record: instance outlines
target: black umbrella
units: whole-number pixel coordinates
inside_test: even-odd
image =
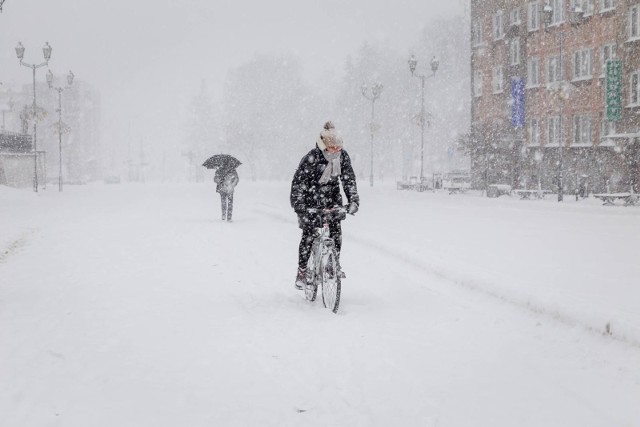
[[[227,154],[218,154],[213,156],[206,160],[203,164],[207,169],[221,168],[228,169],[233,169],[238,167],[241,163],[239,160],[232,156]]]

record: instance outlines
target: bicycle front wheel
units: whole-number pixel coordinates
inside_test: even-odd
[[[323,303],[325,307],[337,314],[340,300],[341,286],[341,282],[338,271],[338,260],[336,250],[331,250],[324,258],[324,262],[321,269],[322,285],[322,291]]]
[[[306,276],[305,294],[305,298],[310,301],[315,301],[317,294],[317,283],[315,259],[315,250],[312,250],[309,257],[307,265]]]

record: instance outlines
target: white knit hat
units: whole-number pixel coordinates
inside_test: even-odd
[[[320,149],[324,150],[330,147],[336,147],[343,148],[343,141],[341,137],[335,129],[335,127],[331,121],[325,123],[323,130],[320,132],[320,137],[317,142]]]

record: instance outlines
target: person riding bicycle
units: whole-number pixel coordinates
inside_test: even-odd
[[[343,140],[337,133],[333,124],[330,120],[325,125],[316,142],[316,147],[303,157],[293,177],[290,196],[291,205],[298,216],[298,226],[303,230],[299,247],[298,267],[295,285],[296,289],[303,289],[306,281],[306,267],[314,237],[314,228],[322,225],[317,223],[318,216],[307,211],[312,208],[321,209],[334,207],[343,205],[343,200],[340,190],[340,180],[348,202],[347,212],[354,215],[359,209],[359,199],[355,175],[348,152],[343,149]],[[340,222],[343,218],[336,217],[329,221],[330,237],[333,238],[338,256],[342,246],[342,234]]]

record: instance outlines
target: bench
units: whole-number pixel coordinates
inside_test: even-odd
[[[542,199],[547,194],[553,193],[547,190],[536,190],[530,189],[532,190],[524,189],[516,189],[512,190],[512,192],[518,195],[522,200],[534,198],[538,199]]]
[[[432,189],[425,179],[421,184],[416,177],[411,177],[410,181],[397,181],[397,190],[414,190],[420,192]]]
[[[449,193],[450,194],[463,193],[467,191],[468,187],[466,186],[443,186],[443,189],[447,190]]]
[[[412,188],[414,184],[404,181],[397,181],[397,190],[401,190],[412,189]]]
[[[599,194],[593,194],[594,197],[599,199],[603,201],[603,205],[610,206],[615,205],[616,200],[624,200],[624,206],[632,206],[638,204],[639,200],[639,195],[634,193],[601,193]]]
[[[510,195],[512,190],[511,186],[510,185],[502,184],[492,184],[487,187],[486,195],[489,197],[496,198],[502,195]]]

